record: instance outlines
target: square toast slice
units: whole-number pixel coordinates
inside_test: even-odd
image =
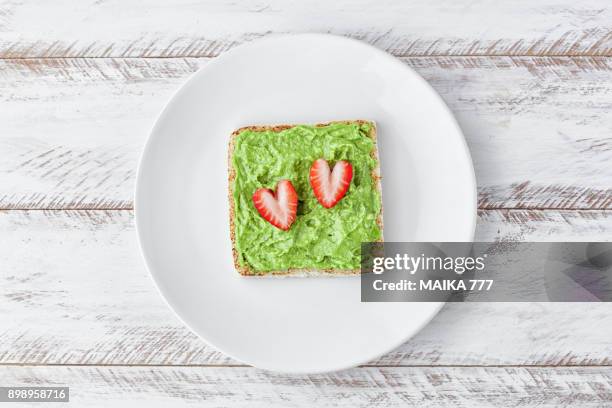
[[[233,131],[230,137],[228,153],[229,218],[230,234],[235,269],[243,276],[317,276],[344,275],[354,275],[360,273],[360,269],[336,269],[330,268],[326,269],[314,268],[289,268],[281,270],[259,271],[246,263],[241,264],[236,241],[236,204],[234,198],[234,192],[236,173],[233,163],[233,157],[236,144],[241,133],[247,130],[255,132],[270,131],[276,133],[302,125],[298,124],[283,124],[281,125],[267,125],[245,126]],[[383,231],[383,214],[382,193],[379,156],[378,152],[376,127],[374,121],[362,120],[348,120],[313,124],[308,126],[323,127],[335,124],[371,124],[368,136],[374,142],[370,156],[374,159],[376,164],[370,174],[372,178],[372,185],[377,192],[380,200],[380,210],[376,218],[376,223],[380,231],[380,237],[378,241],[382,241]]]

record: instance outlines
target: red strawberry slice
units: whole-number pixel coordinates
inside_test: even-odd
[[[331,208],[337,204],[344,196],[349,188],[353,175],[353,170],[352,165],[348,162],[343,160],[336,162],[332,172],[327,161],[321,158],[316,160],[313,164],[310,170],[310,182],[317,200],[326,208]]]
[[[288,230],[296,218],[298,199],[296,191],[290,180],[280,180],[277,185],[275,193],[271,189],[261,188],[256,190],[252,197],[254,205],[262,217],[276,227],[282,230]]]

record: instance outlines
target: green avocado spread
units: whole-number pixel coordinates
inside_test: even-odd
[[[378,165],[373,157],[374,142],[369,135],[372,123],[335,123],[320,127],[302,125],[279,131],[262,131],[244,130],[236,138],[231,164],[235,171],[233,195],[234,202],[235,244],[239,263],[259,273],[276,270],[299,269],[358,269],[360,265],[360,253],[361,243],[381,240],[381,230],[376,222],[381,210],[381,197],[371,172]],[[297,217],[288,232],[276,228],[260,216],[252,201],[253,192],[262,187],[275,190],[277,182],[282,179],[288,179],[293,183],[298,195]],[[316,199],[309,182],[309,170],[314,161],[320,158],[326,159],[332,168],[337,160],[347,160],[353,165],[353,177],[348,191],[335,207],[326,210]]]

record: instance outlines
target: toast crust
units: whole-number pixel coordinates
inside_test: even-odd
[[[286,270],[282,270],[261,272],[253,270],[247,266],[240,265],[238,258],[238,253],[236,248],[235,225],[235,204],[233,196],[234,190],[234,182],[236,175],[235,170],[232,164],[232,159],[237,137],[240,133],[246,130],[257,131],[269,131],[278,132],[298,126],[300,124],[284,124],[280,125],[244,126],[233,131],[230,137],[228,152],[228,183],[229,217],[230,236],[232,243],[232,251],[235,269],[243,276],[293,276],[304,277],[319,276],[356,275],[360,274],[360,269],[351,269],[347,270],[333,269],[305,269],[291,268]],[[323,127],[332,124],[350,124],[354,123],[361,124],[368,123],[373,124],[368,135],[374,142],[374,148],[370,155],[375,159],[377,164],[371,173],[376,189],[379,193],[381,198],[381,208],[376,220],[381,232],[381,238],[379,242],[383,241],[382,237],[383,233],[383,215],[382,192],[380,168],[380,163],[378,151],[376,127],[375,122],[366,120],[345,120],[341,121],[333,121],[322,123],[318,123],[312,126],[319,127]]]

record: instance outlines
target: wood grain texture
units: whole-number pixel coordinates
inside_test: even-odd
[[[327,32],[360,39],[402,58],[434,86],[456,115],[472,151],[479,187],[477,240],[612,240],[612,58],[612,10],[608,0],[477,1],[311,0],[296,2],[277,0],[166,2],[159,0],[58,0],[50,3],[31,0],[0,0],[0,309],[0,385],[69,385],[73,406],[183,406],[316,406],[603,407],[612,406],[612,321],[610,304],[496,303],[448,304],[426,328],[399,348],[363,367],[327,375],[286,376],[245,367],[206,345],[177,320],[159,296],[140,259],[133,226],[132,199],[137,161],[148,132],[164,104],[185,79],[215,56],[242,43],[271,34],[293,32]],[[100,209],[70,211],[45,209]]]
[[[70,386],[70,401],[72,405],[92,407],[132,407],[138,405],[160,407],[198,406],[257,407],[336,407],[340,406],[363,407],[535,407],[606,407],[612,405],[612,370],[606,367],[550,368],[489,367],[485,368],[453,367],[360,368],[329,374],[296,376],[276,374],[250,368],[152,367],[11,367],[0,370],[0,382],[4,384],[50,386]]]
[[[141,260],[138,249],[131,211],[0,211],[0,313],[3,317],[0,329],[0,364],[199,365],[217,365],[238,364],[201,341],[176,319],[156,290]],[[612,365],[612,304],[510,303],[452,303],[447,305],[427,327],[404,345],[370,364],[379,365]],[[608,211],[480,211],[476,239],[480,240],[583,241],[609,240],[612,227],[612,212]]]
[[[596,57],[565,58],[513,57],[426,57],[402,59],[421,74],[442,96],[453,111],[465,133],[474,161],[479,189],[479,207],[485,209],[523,208],[538,209],[612,209],[612,115],[612,59]],[[137,161],[149,131],[165,103],[186,78],[206,63],[208,59],[28,59],[0,60],[0,187],[0,209],[131,209]]]
[[[189,57],[214,56],[241,43],[273,33],[326,32],[361,39],[400,56],[465,55],[569,55],[612,56],[612,14],[607,0],[584,0],[579,2],[568,0],[522,0],[509,2],[485,1],[414,0],[410,1],[378,0],[310,0],[295,2],[279,0],[251,0],[236,2],[219,0],[166,2],[162,0],[90,0],[84,1],[62,0],[50,2],[2,0],[0,4],[0,58],[65,57]]]

